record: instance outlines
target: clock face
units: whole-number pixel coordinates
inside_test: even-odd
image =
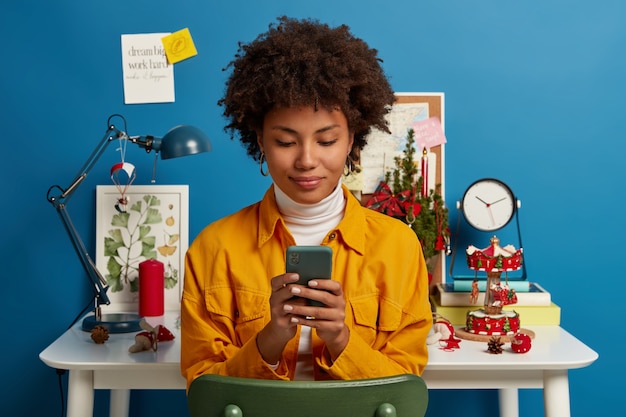
[[[466,191],[462,199],[461,208],[468,223],[473,227],[482,231],[492,231],[497,230],[505,226],[512,218],[514,214],[516,205],[516,200],[511,190],[507,185],[500,181],[495,179],[481,179],[470,185]]]

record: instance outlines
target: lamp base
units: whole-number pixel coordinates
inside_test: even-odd
[[[106,327],[109,331],[109,333],[120,333],[139,332],[143,330],[140,325],[140,322],[142,318],[140,315],[132,313],[111,313],[107,314],[102,314],[99,320],[94,314],[85,318],[82,323],[82,330],[89,332],[96,326],[99,325]]]

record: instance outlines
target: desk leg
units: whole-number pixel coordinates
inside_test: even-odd
[[[68,385],[67,417],[93,417],[94,394],[93,371],[85,370],[69,370]]]
[[[544,386],[543,391],[544,401],[545,417],[570,417],[570,401],[569,392],[568,371],[566,370],[544,370]]]
[[[126,389],[110,389],[110,417],[128,417],[129,410],[130,396],[130,390]]]
[[[498,389],[500,417],[519,417],[518,389],[514,388],[508,388],[504,389]]]

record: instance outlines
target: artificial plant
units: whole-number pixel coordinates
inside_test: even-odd
[[[425,258],[429,259],[448,248],[449,235],[448,212],[440,192],[441,187],[438,183],[434,189],[422,191],[424,179],[423,175],[418,175],[417,163],[415,159],[416,154],[414,133],[413,129],[408,129],[407,140],[402,156],[395,159],[395,169],[385,172],[385,178],[365,206],[399,219],[408,224],[413,229],[421,243]],[[428,156],[424,151],[424,157]]]

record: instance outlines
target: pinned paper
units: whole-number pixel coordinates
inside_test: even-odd
[[[124,99],[127,104],[175,102],[175,96],[173,66],[168,64],[161,40],[166,33],[157,33],[155,34],[126,34],[121,36],[122,60],[124,83]]]
[[[162,41],[169,64],[173,64],[191,57],[197,55],[197,51],[191,37],[189,29],[185,28],[162,38]]]
[[[343,174],[342,178],[342,182],[347,186],[350,191],[361,191],[363,187],[363,179],[362,168],[360,165],[356,165],[354,170],[348,175]]]
[[[360,162],[363,167],[363,194],[374,193],[380,181],[384,181],[385,173],[394,167],[393,156],[402,154],[402,150],[406,148],[408,129],[418,121],[428,118],[429,114],[429,103],[394,103],[390,113],[386,116],[391,133],[383,132],[373,128],[368,137],[368,145],[360,152]],[[384,158],[388,155],[389,159]]]
[[[414,131],[414,137],[418,150],[428,149],[446,143],[446,139],[439,118],[435,117],[431,117],[415,123],[411,126]]]

